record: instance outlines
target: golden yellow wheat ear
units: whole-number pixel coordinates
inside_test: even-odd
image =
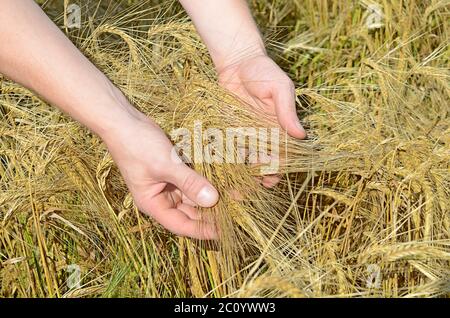
[[[276,1],[250,1],[255,17],[267,37],[269,51],[297,84],[297,107],[308,130],[309,140],[296,140],[280,134],[280,184],[267,189],[257,180],[261,173],[258,165],[222,163],[191,163],[192,167],[210,179],[220,192],[220,202],[212,209],[202,209],[202,216],[215,219],[222,238],[217,242],[204,242],[175,237],[138,211],[108,151],[99,139],[25,89],[0,76],[0,296],[32,297],[45,296],[68,297],[119,296],[188,297],[373,297],[448,296],[450,268],[450,138],[449,99],[448,8],[432,1],[383,2],[381,23],[368,25],[370,2]],[[124,93],[135,106],[159,123],[169,136],[177,128],[192,129],[197,120],[206,128],[266,127],[249,106],[219,86],[208,53],[191,24],[174,1],[151,5],[154,1],[98,2],[94,7],[82,6],[83,17],[80,29],[65,30],[70,38]],[[64,15],[55,15],[59,8],[44,7],[64,30]]]

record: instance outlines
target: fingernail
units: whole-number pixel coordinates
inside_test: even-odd
[[[217,198],[216,190],[214,189],[210,186],[204,186],[200,191],[197,196],[198,203],[202,206],[206,207],[210,207],[216,204]]]

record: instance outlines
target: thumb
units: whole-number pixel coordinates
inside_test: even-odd
[[[177,171],[171,175],[168,181],[172,183],[180,189],[189,199],[197,204],[202,207],[211,207],[215,205],[218,201],[219,195],[216,189],[210,183],[207,179],[196,172],[184,164],[177,164],[172,171]]]
[[[284,83],[274,87],[272,91],[272,96],[275,104],[275,108],[277,116],[278,121],[280,125],[287,133],[293,137],[303,139],[306,137],[306,132],[299,120],[297,116],[295,105],[295,88],[292,84],[288,83]]]

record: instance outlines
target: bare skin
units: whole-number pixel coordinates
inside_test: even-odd
[[[138,208],[175,234],[201,239],[217,239],[218,235],[215,225],[201,220],[196,206],[213,207],[219,199],[219,194],[209,181],[184,164],[170,160],[172,145],[158,125],[131,105],[119,89],[84,56],[47,17],[32,0],[0,0],[0,72],[15,81],[32,90],[98,135],[104,141],[121,172]],[[293,137],[304,138],[305,132],[296,116],[294,85],[285,73],[267,56],[260,34],[247,6],[245,0],[180,0],[184,6],[209,50],[217,70],[220,84],[247,101],[254,107],[261,107],[268,113]]]

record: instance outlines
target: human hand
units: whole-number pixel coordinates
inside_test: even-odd
[[[181,162],[176,162],[171,155],[172,145],[160,128],[152,121],[133,107],[118,88],[114,86],[108,78],[90,62],[46,15],[34,1],[2,0],[0,14],[0,43],[5,44],[0,46],[0,72],[33,91],[90,129],[104,140],[121,172],[138,208],[175,234],[202,239],[217,239],[217,233],[213,224],[200,220],[200,213],[194,206],[211,207],[218,201],[218,193],[208,181]]]
[[[104,140],[130,191],[139,210],[151,216],[159,223],[174,234],[181,236],[186,236],[199,239],[217,239],[217,232],[214,224],[204,220],[200,220],[200,213],[195,206],[212,207],[218,202],[218,193],[208,180],[191,169],[179,160],[174,160],[173,146],[162,130],[149,118],[140,113],[136,117],[121,124],[122,129],[109,134]]]

